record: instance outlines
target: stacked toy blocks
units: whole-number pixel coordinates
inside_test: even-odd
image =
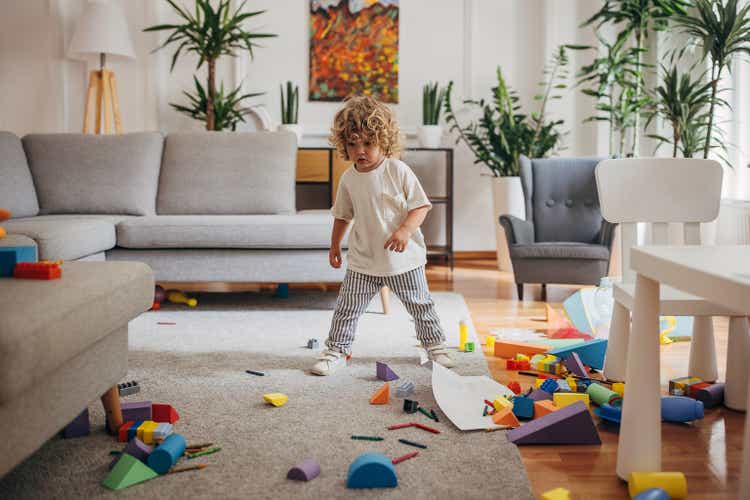
[[[62,278],[61,268],[59,263],[53,262],[41,262],[39,263],[24,262],[14,265],[13,275],[15,278],[22,279],[51,280]]]

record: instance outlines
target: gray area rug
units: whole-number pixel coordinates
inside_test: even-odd
[[[529,482],[516,447],[507,442],[503,431],[462,433],[453,426],[435,405],[430,385],[431,371],[418,366],[418,344],[410,318],[398,300],[393,299],[390,315],[382,315],[377,297],[360,321],[351,366],[327,378],[308,374],[315,353],[304,346],[309,338],[326,338],[336,294],[311,291],[293,292],[289,300],[256,294],[199,294],[199,307],[191,309],[170,305],[160,311],[145,313],[130,324],[129,378],[140,381],[142,392],[124,399],[172,403],[182,417],[175,427],[189,442],[212,441],[223,447],[219,453],[184,462],[210,464],[206,469],[161,477],[115,493],[100,485],[110,458],[109,451],[122,448],[103,432],[103,412],[98,400],[91,403],[92,436],[68,440],[53,438],[42,449],[0,481],[0,498],[87,498],[96,497],[147,498],[386,498],[435,499],[478,498],[533,499]],[[395,457],[417,450],[398,441],[400,437],[428,445],[419,455],[396,466],[399,484],[396,489],[352,490],[345,488],[348,465],[361,453],[372,451]],[[399,381],[391,382],[391,402],[384,406],[369,405],[369,398],[382,384],[375,376],[375,361],[386,361],[401,378],[416,382],[413,398],[442,417],[437,424],[420,414],[406,415],[394,390]],[[451,293],[433,294],[451,347],[458,344],[458,321],[470,316],[462,296]],[[457,372],[463,375],[487,375],[487,366],[482,352],[456,353]],[[286,480],[288,470],[307,456],[317,460],[323,472],[309,483]],[[415,420],[442,430],[437,436],[415,428],[387,431],[386,426]],[[289,402],[278,409],[264,403],[262,394],[281,391],[289,396]],[[353,441],[350,435],[376,435],[386,438],[382,442]],[[246,369],[266,372],[265,378],[246,374]],[[177,325],[161,325],[157,322],[173,322]]]

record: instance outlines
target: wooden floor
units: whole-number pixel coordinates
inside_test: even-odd
[[[707,410],[704,419],[694,424],[662,424],[663,470],[680,471],[687,475],[689,499],[735,499],[738,486],[744,414],[723,408]],[[429,266],[428,279],[432,291],[454,291],[462,294],[467,302],[476,328],[482,341],[493,327],[546,328],[544,302],[539,302],[539,287],[526,286],[526,301],[518,302],[512,276],[497,270],[494,260],[460,260],[452,274],[446,266]],[[628,498],[626,484],[618,479],[615,472],[618,431],[599,425],[602,446],[519,446],[535,495],[560,486],[570,490],[574,499],[605,499]],[[683,342],[661,347],[662,381],[666,394],[666,382],[671,378],[686,375],[689,343]],[[525,389],[534,379],[503,370],[500,359],[488,356],[491,373],[502,384],[516,378]],[[714,321],[721,378],[723,374],[726,355],[727,321],[721,319]],[[575,287],[551,286],[548,290],[548,303],[561,308],[560,302],[574,291]]]

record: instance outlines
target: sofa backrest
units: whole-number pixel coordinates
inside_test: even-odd
[[[39,210],[38,201],[32,178],[20,138],[9,132],[0,132],[0,208],[9,209],[13,217],[25,217],[38,215]]]
[[[76,213],[151,215],[155,213],[156,196],[163,146],[163,136],[157,132],[141,132],[118,135],[48,134],[33,134],[25,136],[22,140],[39,201],[40,214]]]
[[[595,167],[603,158],[595,157],[530,159],[522,156],[520,162],[521,170],[520,174],[526,205],[526,219],[534,222],[535,241],[542,242],[546,241],[594,243],[598,241],[603,219],[601,213],[595,179]]]
[[[290,214],[295,212],[296,142],[294,134],[286,132],[258,132],[248,133],[226,132],[170,133],[166,139],[157,200],[157,213],[174,215],[185,214]]]

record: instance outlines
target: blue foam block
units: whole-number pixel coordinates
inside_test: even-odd
[[[603,369],[605,355],[608,343],[606,339],[595,339],[578,345],[557,349],[553,349],[547,353],[558,357],[564,359],[573,352],[576,352],[583,363],[595,369]]]
[[[13,277],[13,270],[16,264],[22,262],[37,262],[36,246],[13,246],[1,247],[0,245],[0,277]]]
[[[150,454],[147,461],[150,468],[159,474],[166,474],[169,470],[182,456],[186,448],[186,441],[182,435],[178,434],[171,434]]]
[[[513,398],[513,412],[516,417],[520,419],[532,419],[534,415],[534,399],[527,397],[521,396],[517,396]]]
[[[557,381],[553,379],[546,379],[540,386],[539,388],[543,391],[547,392],[548,393],[553,393],[557,391],[559,387],[559,385]]]
[[[379,453],[364,453],[355,459],[350,465],[347,478],[347,488],[383,488],[396,487],[398,482],[395,470],[390,458],[383,454]]]
[[[130,428],[128,428],[128,437],[127,435],[128,442],[137,436],[137,431],[138,427],[143,424],[144,420],[136,420]]]

